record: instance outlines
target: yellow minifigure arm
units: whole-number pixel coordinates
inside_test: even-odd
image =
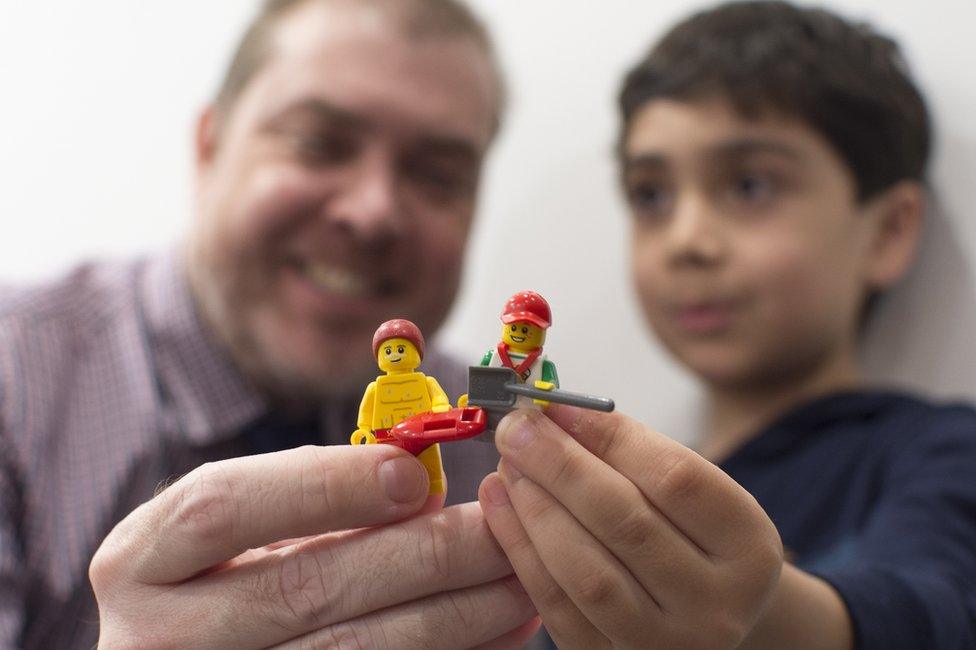
[[[442,413],[450,410],[451,406],[447,395],[435,378],[428,376],[426,378],[428,391],[431,399],[432,406],[431,411],[434,413]]]
[[[376,381],[369,384],[364,394],[359,410],[357,428],[350,438],[350,442],[355,445],[364,444],[376,444],[376,438],[371,429],[371,423],[373,414],[376,388]]]

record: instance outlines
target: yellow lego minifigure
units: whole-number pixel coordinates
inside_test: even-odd
[[[442,494],[446,489],[438,444],[433,444],[418,453],[390,435],[390,429],[409,417],[426,413],[443,413],[450,410],[449,399],[436,380],[416,371],[423,358],[425,343],[419,328],[409,320],[395,319],[383,323],[374,335],[372,348],[379,368],[386,372],[368,385],[360,406],[356,431],[351,436],[351,444],[387,443],[402,447],[416,454],[428,471],[431,494]]]

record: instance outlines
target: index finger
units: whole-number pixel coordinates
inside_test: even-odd
[[[546,410],[546,415],[558,427],[568,433],[589,451],[629,479],[660,512],[665,516],[684,534],[706,552],[717,557],[725,557],[740,552],[737,541],[749,539],[748,531],[772,524],[753,497],[722,470],[689,448],[620,413],[600,413],[575,407],[555,405]]]
[[[180,581],[249,550],[287,538],[387,523],[411,515],[424,505],[428,489],[427,473],[418,460],[400,449],[387,445],[307,447],[204,464],[137,509],[111,532],[99,554],[123,554],[130,579],[147,584],[163,584]],[[97,571],[99,557],[95,559],[92,572]]]

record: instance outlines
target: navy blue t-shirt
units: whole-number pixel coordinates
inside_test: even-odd
[[[936,406],[902,394],[879,392],[850,392],[820,398],[785,415],[730,456],[720,467],[757,498],[780,532],[790,562],[824,579],[840,593],[852,617],[857,648],[976,648],[976,411],[966,406]]]

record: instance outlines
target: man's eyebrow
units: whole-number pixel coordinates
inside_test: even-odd
[[[479,148],[471,141],[459,136],[443,134],[427,134],[421,136],[417,143],[416,149],[425,153],[468,161],[476,161],[480,159],[482,154]]]
[[[287,105],[274,113],[266,120],[266,124],[272,127],[278,126],[292,118],[308,116],[322,122],[353,129],[364,130],[369,127],[369,121],[361,115],[334,105],[317,98],[308,98]]]

